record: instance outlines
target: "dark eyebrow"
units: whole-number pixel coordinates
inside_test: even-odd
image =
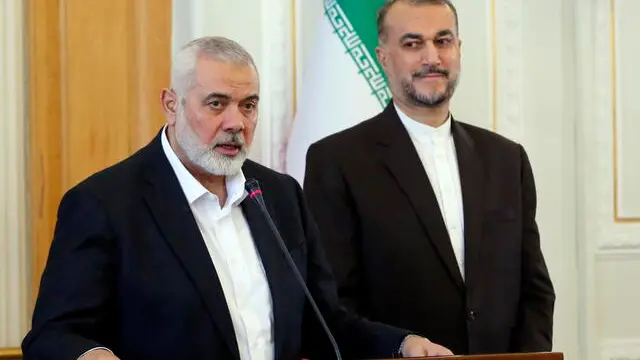
[[[246,101],[257,101],[255,102],[259,101],[259,96],[256,94],[252,94],[254,95],[251,95],[247,97],[243,100],[243,102]]]
[[[405,33],[400,39],[401,42],[408,40],[423,40],[424,38],[421,34],[417,33]],[[435,38],[437,38],[447,36],[454,36],[454,34],[452,30],[448,29],[443,29],[445,30],[441,30],[436,33]]]
[[[407,40],[423,40],[423,36],[417,33],[405,33],[400,39],[401,42]]]
[[[231,96],[227,94],[222,93],[218,93],[214,92],[209,94],[204,98],[203,103],[205,103],[205,104],[215,99],[226,100],[228,101],[231,100]]]
[[[438,37],[451,36],[455,36],[452,30],[446,29],[445,30],[441,30],[438,32],[437,32],[435,37],[438,38]]]

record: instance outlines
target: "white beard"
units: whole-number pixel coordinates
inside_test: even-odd
[[[178,145],[180,146],[191,163],[199,167],[203,170],[212,175],[223,176],[232,176],[240,172],[242,166],[247,157],[248,149],[246,145],[242,134],[225,132],[209,145],[202,144],[196,133],[189,124],[183,111],[179,109],[177,116],[175,133]],[[234,156],[230,156],[219,153],[215,151],[215,144],[233,141],[243,144],[238,154]]]

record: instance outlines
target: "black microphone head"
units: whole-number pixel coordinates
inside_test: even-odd
[[[253,198],[257,196],[259,197],[262,193],[259,183],[256,179],[251,178],[246,180],[245,184],[245,188],[248,193],[249,193],[249,197],[253,199]]]

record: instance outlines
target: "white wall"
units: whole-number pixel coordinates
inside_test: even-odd
[[[634,16],[640,13],[640,1],[630,0],[453,0],[459,10],[463,52],[463,74],[452,106],[456,116],[462,120],[492,129],[523,143],[532,161],[538,190],[538,220],[542,236],[542,245],[558,295],[554,336],[555,350],[565,352],[565,358],[587,360],[623,358],[640,359],[640,313],[634,308],[640,301],[640,289],[636,280],[640,274],[640,192],[636,186],[640,177],[640,149],[638,145],[640,103],[634,99],[639,78],[640,46],[635,38],[640,28]],[[289,100],[294,90],[290,75],[296,74],[298,92],[305,64],[314,42],[316,24],[323,19],[323,2],[319,0],[190,0],[193,8],[178,20],[176,34],[186,28],[196,29],[190,35],[207,33],[229,35],[239,40],[256,55],[263,76],[270,78],[267,107],[293,106]],[[276,117],[272,107],[259,126],[268,128],[260,136],[261,147],[252,154],[256,160],[278,169],[276,140],[283,137],[277,130],[294,117],[283,109]],[[291,55],[291,36],[295,39],[295,59]],[[295,34],[289,33],[291,20],[297,24]],[[285,44],[272,46],[278,36]],[[619,10],[615,15],[611,11],[612,3]],[[246,11],[252,5],[255,12]],[[288,15],[296,18],[282,19]]]
[[[637,183],[639,166],[637,132],[639,102],[634,98],[639,91],[637,66],[640,54],[636,35],[640,29],[636,16],[640,9],[640,4],[635,0],[588,0],[580,4],[577,26],[578,104],[578,183],[581,196],[579,203],[580,285],[585,317],[582,326],[588,345],[589,359],[640,359],[640,315],[635,307],[640,301],[640,291],[637,279],[640,274],[640,216]]]
[[[534,2],[522,1],[520,10],[522,22],[521,55],[522,92],[520,100],[522,106],[519,116],[513,116],[521,119],[521,141],[528,152],[535,172],[538,194],[538,220],[542,237],[541,242],[557,294],[554,334],[554,349],[565,352],[568,359],[585,359],[578,349],[582,343],[579,334],[578,289],[576,285],[578,276],[576,243],[575,136],[576,117],[573,96],[575,89],[575,78],[573,72],[574,54],[573,1],[539,0]]]
[[[27,290],[30,283],[27,268],[27,245],[28,239],[26,229],[26,152],[26,120],[24,108],[24,96],[25,86],[23,44],[23,9],[21,0],[2,0],[0,4],[0,184],[0,347],[19,347],[27,327]]]

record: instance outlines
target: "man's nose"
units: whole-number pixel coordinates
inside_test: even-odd
[[[431,65],[440,65],[441,63],[439,54],[436,46],[433,41],[427,41],[423,49],[422,55],[422,59],[424,63]]]
[[[231,132],[237,132],[241,131],[244,127],[243,116],[241,112],[234,106],[229,106],[223,114],[223,118],[222,127],[224,131]]]

